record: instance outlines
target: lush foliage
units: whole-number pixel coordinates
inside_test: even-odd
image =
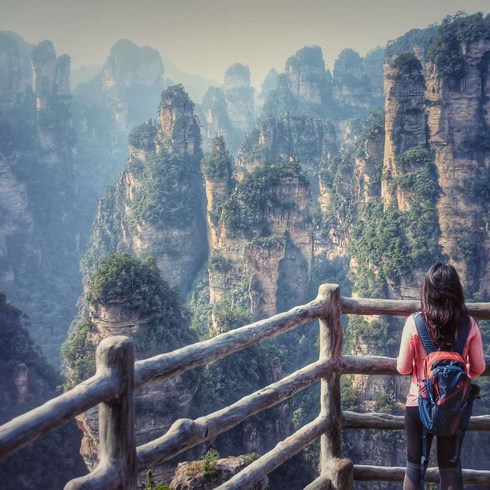
[[[104,304],[113,303],[119,303],[144,312],[151,310],[160,305],[158,296],[162,291],[164,284],[162,280],[154,258],[152,257],[142,260],[135,258],[126,253],[113,255],[102,261],[88,282],[89,301],[96,301]]]
[[[201,184],[201,176],[199,170],[199,162],[195,157],[188,155],[170,154],[163,152],[150,156],[145,163],[141,177],[141,186],[135,190],[133,202],[133,219],[137,221],[146,221],[164,227],[174,227],[185,229],[193,225],[195,218],[199,216],[202,205],[198,189]]]
[[[0,371],[2,375],[0,381],[0,424],[3,424],[17,416],[31,410],[57,395],[57,389],[61,382],[61,378],[44,356],[39,347],[34,342],[27,328],[28,318],[16,307],[8,302],[5,294],[0,292]],[[79,475],[84,469],[79,453],[80,436],[73,421],[68,425],[25,447],[0,465],[0,479],[3,488],[29,488],[33,485],[42,488],[63,488],[66,481]]]
[[[224,138],[222,136],[215,138],[212,142],[212,148],[210,153],[205,156],[201,163],[201,168],[206,178],[213,179],[228,179],[231,177],[232,167],[232,160],[227,150],[226,150]]]
[[[67,381],[65,385],[66,388],[71,388],[94,374],[95,374],[95,346],[89,340],[89,336],[94,330],[94,326],[90,320],[86,319],[76,326],[66,341],[62,346],[61,351],[63,363],[67,374]]]
[[[431,26],[425,29],[413,29],[397,39],[388,42],[385,53],[388,58],[390,58],[396,55],[400,55],[411,52],[416,48],[427,48],[427,47],[437,32],[438,28],[437,26]]]
[[[428,54],[428,59],[434,62],[442,79],[448,82],[454,81],[458,81],[464,77],[465,73],[465,61],[463,52],[464,46],[479,40],[490,40],[490,16],[484,16],[480,13],[469,15],[460,12],[453,16],[447,16],[443,21],[439,29],[437,34],[431,42]]]
[[[251,174],[246,175],[237,185],[233,193],[223,206],[223,219],[226,226],[232,230],[245,230],[255,227],[259,227],[264,224],[264,215],[269,209],[282,210],[292,209],[295,204],[293,200],[286,200],[280,199],[276,191],[278,186],[283,182],[291,178],[296,179],[303,185],[307,185],[307,180],[302,173],[300,165],[296,162],[286,162],[277,164],[266,164],[256,170]]]
[[[410,53],[404,53],[396,57],[394,61],[392,62],[391,66],[396,69],[400,72],[410,72],[416,70],[421,71],[422,67],[420,62],[417,57],[413,53],[409,52]]]
[[[172,288],[162,279],[154,258],[139,259],[126,254],[115,254],[102,261],[87,282],[87,300],[105,305],[120,305],[145,319],[145,325],[133,337],[136,354],[168,351],[195,341],[196,337],[190,328],[188,314],[183,306],[176,290]],[[90,337],[94,333],[94,324],[88,319],[84,319],[77,324],[62,348],[63,360],[68,376],[68,387],[76,384],[94,373],[95,347]]]
[[[131,130],[128,136],[128,142],[131,146],[142,149],[149,150],[153,149],[154,145],[154,141],[156,134],[156,126],[151,119],[150,119]]]
[[[161,108],[173,107],[177,107],[182,105],[187,106],[189,114],[193,114],[194,108],[194,104],[190,99],[182,84],[178,84],[176,85],[172,85],[162,92],[161,97]]]
[[[440,194],[440,189],[438,184],[437,169],[434,163],[434,153],[425,146],[421,145],[410,148],[396,157],[396,163],[400,170],[399,174],[395,179],[395,184],[413,196],[413,201],[436,201]]]
[[[394,205],[385,211],[381,202],[372,200],[363,211],[362,217],[353,229],[351,239],[350,252],[355,258],[358,265],[354,276],[355,282],[355,290],[364,297],[384,297],[387,293],[386,287],[388,283],[394,286],[398,285],[400,280],[409,270],[409,248],[404,231],[401,214]]]

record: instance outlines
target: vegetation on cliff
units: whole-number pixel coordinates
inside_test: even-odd
[[[189,327],[190,322],[189,315],[182,303],[176,290],[163,280],[154,258],[139,259],[126,253],[117,253],[103,260],[88,279],[86,297],[90,305],[99,304],[106,307],[111,305],[119,306],[140,318],[144,324],[134,335],[135,351],[137,356],[141,353],[170,351],[176,348],[196,341],[196,336]],[[95,363],[95,346],[93,340],[95,332],[94,318],[85,318],[76,325],[62,348],[63,360],[68,373],[68,386],[74,385],[94,373]]]
[[[57,389],[62,379],[48,362],[30,335],[26,326],[28,319],[18,308],[8,302],[5,294],[0,292],[0,371],[2,375],[0,381],[0,425],[56,396]],[[68,480],[84,473],[85,469],[78,453],[80,434],[73,422],[41,440],[26,447],[0,465],[0,480],[5,490],[29,490],[35,485],[40,488],[62,489]]]
[[[232,173],[232,159],[225,146],[224,138],[221,136],[214,139],[213,138],[211,152],[204,157],[201,163],[201,168],[205,177],[211,180],[230,180]]]
[[[0,54],[2,77],[0,103],[0,164],[2,177],[0,233],[3,237],[0,246],[0,290],[6,290],[10,298],[31,316],[31,332],[48,354],[48,358],[54,365],[58,362],[59,348],[75,310],[74,305],[80,290],[79,277],[79,238],[83,233],[83,213],[78,206],[80,202],[74,169],[74,133],[71,122],[69,89],[65,86],[69,72],[69,58],[65,55],[57,57],[52,42],[46,41],[34,47],[11,33],[2,33],[0,37]]]
[[[308,180],[304,175],[298,162],[291,161],[274,164],[267,164],[260,167],[250,174],[246,174],[242,180],[238,182],[231,196],[223,205],[223,221],[226,227],[231,230],[240,230],[258,235],[264,224],[265,213],[273,209],[286,211],[294,209],[295,204],[292,199],[281,200],[275,189],[283,182],[294,179],[301,185],[308,185]]]
[[[132,219],[137,222],[144,221],[157,225],[161,228],[176,228],[185,229],[192,225],[202,207],[202,203],[193,192],[199,176],[199,161],[190,155],[170,154],[163,151],[149,156],[143,167],[140,181],[141,185],[135,190],[132,205]]]
[[[154,140],[156,136],[157,131],[157,127],[151,118],[143,123],[136,127],[131,130],[128,136],[128,141],[129,145],[142,150],[150,151],[154,149]]]
[[[432,40],[429,47],[428,55],[428,59],[434,62],[439,74],[443,80],[448,82],[461,80],[465,74],[465,59],[464,50],[470,43],[478,41],[490,40],[490,14],[484,17],[482,13],[470,15],[460,12],[453,16],[448,16],[444,18],[436,35]]]

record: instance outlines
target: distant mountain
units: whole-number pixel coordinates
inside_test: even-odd
[[[89,81],[102,71],[103,65],[99,64],[94,64],[90,65],[87,65],[76,68],[72,67],[70,75],[71,90],[73,90],[81,84]]]
[[[188,73],[183,71],[178,67],[174,63],[164,56],[161,57],[164,65],[166,82],[166,86],[178,84],[182,84],[192,100],[200,102],[208,88],[212,86],[217,88],[222,84],[212,79],[208,79],[199,75]],[[166,80],[171,79],[170,83]]]

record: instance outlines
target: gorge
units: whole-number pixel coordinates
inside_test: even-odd
[[[349,49],[342,51],[330,72],[319,46],[306,46],[287,59],[282,73],[271,72],[261,94],[254,94],[248,66],[236,63],[225,72],[223,87],[210,87],[199,104],[191,100],[184,85],[164,85],[164,67],[157,51],[122,40],[114,46],[100,74],[69,92],[69,57],[57,55],[49,40],[33,47],[11,33],[0,33],[0,164],[1,168],[0,283],[6,298],[28,314],[30,334],[57,366],[62,343],[64,370],[73,384],[91,373],[95,345],[105,336],[124,333],[134,340],[139,359],[201,340],[311,300],[321,282],[340,283],[343,295],[399,299],[417,298],[420,281],[428,267],[437,260],[451,260],[462,277],[468,301],[489,301],[489,175],[490,17],[457,15],[425,30],[414,30],[363,57]],[[168,429],[173,416],[198,416],[217,409],[297,369],[315,356],[316,334],[309,329],[213,363],[197,373],[140,393],[136,401],[139,441]],[[265,452],[294,428],[312,419],[318,411],[315,388],[276,407],[266,418],[256,418],[188,456],[197,459],[212,446],[223,456]],[[342,398],[345,406],[400,414],[407,380],[373,376],[344,376]],[[397,355],[401,321],[377,317],[348,319],[344,327],[348,354]],[[344,439],[345,451],[353,460],[387,465],[403,465],[403,439],[382,434],[374,439],[368,431],[351,432]],[[278,488],[295,473],[294,488],[302,488],[316,470],[315,448],[270,477],[271,488]],[[83,434],[81,454],[90,469],[97,460],[96,415],[88,413],[77,419]],[[465,459],[475,468],[489,468],[478,447],[489,447],[487,435],[477,434],[478,442],[465,445]],[[170,482],[176,464],[154,469],[155,479]],[[15,368],[9,376],[9,404],[22,406],[12,384]],[[482,321],[481,330],[488,344],[489,327]],[[488,413],[489,403],[483,399],[478,410]],[[359,482],[355,488],[373,488]]]

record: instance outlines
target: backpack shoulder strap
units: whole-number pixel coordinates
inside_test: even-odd
[[[466,317],[458,329],[458,333],[453,350],[453,351],[457,352],[462,355],[469,333],[470,319],[468,315]]]
[[[428,329],[427,325],[420,312],[411,314],[414,319],[419,337],[427,355],[436,350]],[[470,320],[468,315],[459,328],[455,344],[452,350],[462,355],[469,333]]]
[[[412,314],[416,325],[418,335],[425,350],[427,355],[431,353],[436,351],[435,347],[432,340],[426,323],[423,318],[421,313],[417,312]]]

